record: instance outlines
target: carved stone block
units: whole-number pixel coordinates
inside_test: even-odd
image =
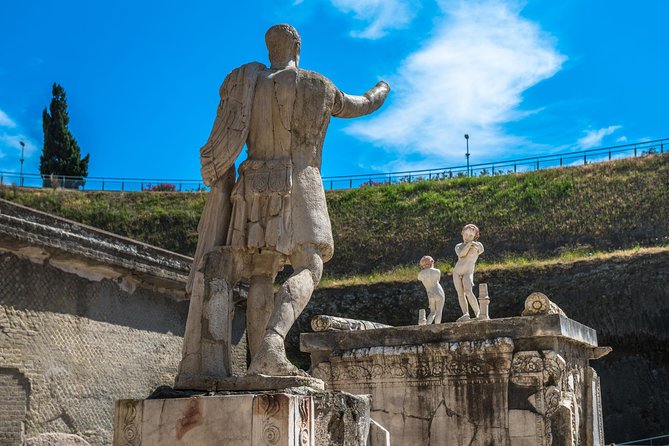
[[[302,334],[301,347],[312,354],[312,374],[323,380],[329,388],[360,394],[370,394],[372,398],[371,417],[389,430],[393,444],[425,445],[530,446],[602,446],[601,413],[598,379],[588,365],[589,360],[596,358],[597,340],[595,331],[559,314],[530,316],[443,324],[424,327],[412,326],[387,328],[358,332],[335,332]]]
[[[314,446],[314,405],[312,396],[280,393],[250,394],[244,394],[149,400],[117,400],[113,446],[211,446],[224,444],[230,446]]]

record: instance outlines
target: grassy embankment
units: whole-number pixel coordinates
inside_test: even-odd
[[[447,271],[453,259],[453,246],[460,241],[459,231],[464,223],[473,222],[479,226],[486,251],[481,258],[481,265],[514,265],[548,261],[560,261],[609,253],[613,251],[653,246],[663,246],[669,244],[669,155],[655,155],[647,157],[513,175],[455,179],[327,192],[327,197],[335,240],[335,257],[326,265],[324,286],[335,286],[339,284],[413,279],[416,263],[422,255],[429,254],[436,258],[441,269]],[[0,197],[191,256],[197,240],[196,227],[206,196],[201,193],[137,192],[133,193],[58,191],[0,187]]]

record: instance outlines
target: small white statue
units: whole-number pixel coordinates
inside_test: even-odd
[[[462,231],[463,242],[456,245],[455,249],[458,259],[453,271],[453,280],[458,296],[459,304],[463,314],[457,321],[465,321],[470,319],[468,302],[474,312],[475,317],[479,318],[480,310],[476,297],[473,292],[474,283],[473,278],[475,264],[480,254],[484,252],[484,247],[478,240],[480,232],[477,226],[473,224],[466,224]]]
[[[430,312],[426,319],[426,325],[433,323],[437,324],[441,323],[442,315],[445,299],[444,291],[440,284],[441,273],[439,269],[434,268],[434,259],[429,256],[423,256],[420,261],[421,270],[418,274],[418,278],[423,284],[427,292],[429,304]]]

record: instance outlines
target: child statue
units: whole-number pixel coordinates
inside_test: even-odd
[[[418,274],[418,278],[423,284],[427,292],[429,304],[430,312],[426,320],[427,325],[433,323],[437,324],[441,323],[442,315],[445,299],[444,291],[440,284],[441,273],[439,269],[434,268],[434,259],[429,256],[423,256],[420,261],[421,270]]]
[[[474,285],[473,278],[475,264],[480,254],[484,252],[484,247],[478,240],[480,233],[479,228],[473,224],[466,224],[462,231],[463,242],[456,245],[455,249],[458,259],[453,271],[453,280],[458,296],[459,304],[463,314],[457,321],[465,321],[470,319],[468,302],[474,312],[475,317],[479,317],[480,311],[479,305],[477,299],[472,290]]]

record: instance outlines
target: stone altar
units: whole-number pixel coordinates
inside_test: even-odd
[[[527,446],[604,445],[599,380],[589,363],[611,350],[598,346],[595,331],[561,314],[538,314],[530,316],[434,325],[397,327],[355,332],[310,333],[301,335],[301,349],[311,354],[313,375],[323,380],[328,388],[359,394],[370,394],[372,399],[371,417],[388,429],[393,444],[432,445]]]

